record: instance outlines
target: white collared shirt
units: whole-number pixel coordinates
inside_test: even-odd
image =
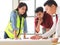
[[[56,17],[53,18],[53,25],[51,29],[49,31],[42,35],[44,37],[49,37],[56,32],[55,38],[56,37],[57,39],[60,35],[60,13],[57,13],[58,17],[57,25],[56,22]],[[60,10],[59,9],[59,11],[60,11]]]
[[[56,32],[56,16],[51,18],[53,18],[53,25],[51,29],[49,31],[42,35],[44,37],[49,37]]]

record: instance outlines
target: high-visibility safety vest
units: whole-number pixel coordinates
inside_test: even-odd
[[[17,33],[18,36],[20,25],[21,25],[21,27],[20,34],[24,32],[22,31],[24,26],[24,17],[22,17],[21,24],[20,24],[20,19],[19,15],[18,15],[16,10],[15,9],[17,17],[16,19],[17,23],[16,21],[16,27],[18,28]],[[11,21],[10,20],[5,31],[9,37],[9,38],[13,39],[14,38],[14,34]],[[20,35],[17,37],[20,38]]]

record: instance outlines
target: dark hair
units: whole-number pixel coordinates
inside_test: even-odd
[[[50,1],[55,1],[53,0],[47,0]]]
[[[22,15],[25,19],[27,16],[27,12],[28,8],[26,3],[20,2],[17,8],[16,7],[17,12],[19,7],[20,8],[24,6],[26,6],[26,10],[24,14]]]
[[[53,0],[49,0],[45,2],[44,5],[44,6],[49,5],[47,6],[52,6],[53,4],[57,7],[58,6],[56,2]]]
[[[38,7],[35,11],[35,13],[36,13],[40,12],[38,11],[43,12],[43,7]]]

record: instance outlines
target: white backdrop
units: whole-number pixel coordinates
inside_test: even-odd
[[[10,13],[12,9],[12,0],[0,0],[0,38],[3,38],[4,34],[4,31],[7,25],[10,15]]]
[[[34,19],[35,13],[34,15],[35,5],[35,0],[20,0],[20,2],[23,2],[27,4],[28,8],[27,14],[28,16],[26,20],[27,20],[27,26],[28,34],[33,34],[34,32]],[[30,16],[31,16],[31,17],[30,18]],[[33,17],[32,18],[32,16],[33,16]]]

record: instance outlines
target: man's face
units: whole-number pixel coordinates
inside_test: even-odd
[[[38,18],[43,18],[43,12],[39,12],[37,13],[36,13]]]
[[[50,8],[47,4],[45,7],[45,10],[48,14],[50,12],[51,8],[51,6]]]
[[[54,5],[50,6],[46,5],[45,7],[45,11],[49,14],[55,14],[56,12],[56,8],[58,8]]]

